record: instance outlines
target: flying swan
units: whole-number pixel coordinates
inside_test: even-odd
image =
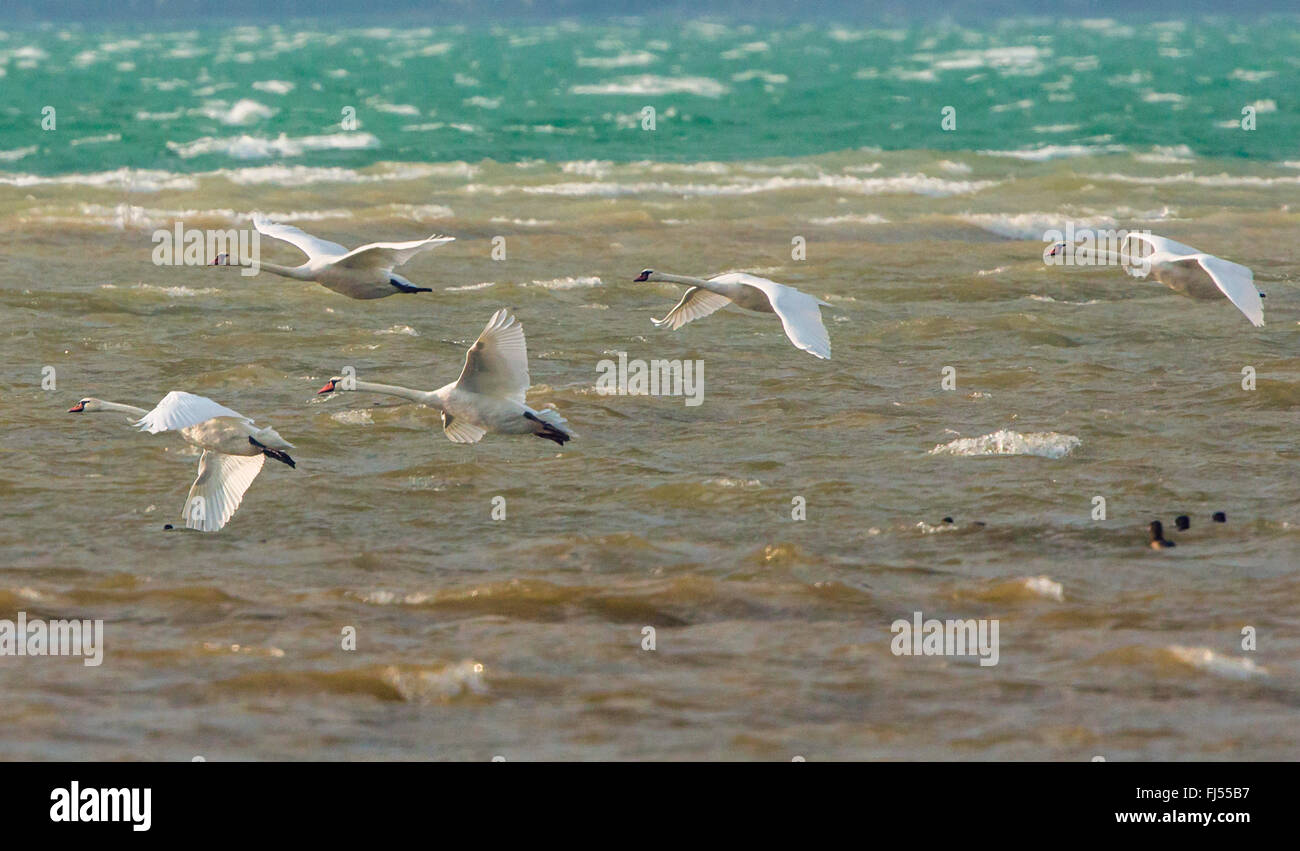
[[[241,503],[245,492],[260,472],[266,456],[296,468],[294,460],[283,450],[294,447],[270,427],[259,428],[248,418],[205,397],[181,391],[171,391],[151,410],[90,398],[82,399],[69,409],[70,413],[97,412],[121,412],[135,419],[133,425],[151,434],[177,430],[186,442],[203,450],[199,461],[198,474],[190,490],[181,514],[187,528],[208,532],[217,531],[224,527]]]
[[[1093,253],[1125,266],[1135,277],[1151,277],[1178,293],[1200,299],[1216,299],[1225,296],[1257,327],[1264,326],[1262,296],[1255,287],[1252,269],[1163,237],[1129,231],[1121,244],[1121,252],[1080,247],[1074,249],[1076,255]],[[1054,256],[1068,248],[1068,243],[1055,243],[1047,255]]]
[[[789,286],[756,276],[739,272],[729,272],[705,279],[661,273],[646,268],[633,282],[660,281],[690,285],[680,301],[662,320],[651,318],[654,325],[675,330],[689,322],[707,316],[730,303],[751,311],[774,313],[780,318],[787,336],[794,346],[819,358],[829,359],[831,350],[828,334],[822,322],[819,307],[829,304]]]
[[[258,233],[292,244],[307,255],[308,261],[294,268],[265,262],[258,262],[259,268],[284,277],[319,283],[329,289],[355,299],[375,299],[403,293],[432,292],[431,288],[419,287],[391,270],[424,251],[452,241],[455,237],[434,235],[424,240],[393,243],[373,243],[350,250],[339,244],[315,237],[294,226],[274,223],[258,213],[251,218]],[[229,254],[219,254],[210,265],[253,265],[239,262],[232,264]]]
[[[425,391],[334,376],[318,392],[318,396],[351,389],[398,396],[436,408],[441,412],[444,432],[453,443],[477,443],[487,432],[523,435],[529,434],[563,444],[573,437],[564,418],[553,407],[539,411],[526,406],[525,399],[530,383],[525,337],[521,324],[504,309],[499,309],[491,318],[473,346],[468,350],[462,372],[458,380],[433,391]]]

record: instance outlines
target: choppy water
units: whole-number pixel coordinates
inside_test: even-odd
[[[1296,758],[1300,658],[1296,444],[1300,154],[1297,150],[1295,21],[1142,27],[1125,23],[888,31],[632,25],[353,33],[322,27],[170,33],[11,31],[0,42],[8,119],[0,128],[4,403],[0,408],[0,617],[104,617],[106,661],[0,658],[8,715],[0,753],[9,758],[792,758]],[[221,269],[154,266],[154,228],[242,226],[256,209],[347,244],[448,232],[459,239],[401,270],[436,293],[357,303],[312,285]],[[510,307],[528,331],[535,405],[555,403],[580,436],[565,447],[494,436],[471,448],[446,442],[434,412],[366,393],[321,400],[314,390],[348,364],[367,379],[430,388],[451,380],[489,314]],[[65,408],[87,394],[148,407],[173,388],[205,394],[276,428],[297,446],[298,469],[268,465],[223,533],[170,533],[198,459],[174,437],[137,435],[112,415],[73,417]],[[1256,330],[1227,302],[1194,302],[1111,269],[1045,267],[1041,232],[1068,223],[1146,228],[1255,268],[1269,324]],[[629,280],[645,266],[692,275],[742,267],[823,297],[835,358],[824,363],[791,348],[772,318],[725,311],[673,333],[651,327],[681,292]],[[920,609],[926,617],[999,618],[1000,663],[892,656],[889,624]],[[620,350],[633,357],[703,359],[706,401],[597,396],[598,361]],[[1146,522],[1186,512],[1194,524],[1167,553],[1144,548]],[[1262,102],[1255,132],[1218,126]],[[349,134],[335,126],[340,105],[357,104],[361,127]],[[938,108],[958,103],[958,131],[938,130]],[[638,109],[657,104],[658,129],[641,131]],[[38,130],[45,103],[57,104],[57,130]],[[269,260],[297,262],[293,249],[265,243]],[[358,629],[357,650],[339,649],[344,626]],[[1240,649],[1244,626],[1257,629],[1258,651]],[[42,367],[56,368],[57,390],[41,390]],[[1094,496],[1107,498],[1108,520],[1092,520]],[[655,626],[657,650],[640,649],[644,626]],[[506,497],[507,519],[491,519],[493,496]],[[792,237],[805,237],[807,259],[791,259]],[[1256,390],[1241,389],[1243,366],[1257,370]],[[505,236],[506,259],[491,259],[492,237]]]

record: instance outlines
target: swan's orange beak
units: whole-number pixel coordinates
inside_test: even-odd
[[[318,392],[319,395],[335,392],[335,382],[332,378]]]
[[[84,403],[79,401],[79,402],[69,409],[68,410],[69,413],[76,412],[84,412]]]

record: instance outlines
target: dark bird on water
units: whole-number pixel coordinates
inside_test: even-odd
[[[1161,550],[1177,546],[1174,542],[1166,540],[1163,535],[1163,527],[1160,521],[1156,520],[1151,522],[1149,526],[1150,534],[1150,539],[1149,544],[1150,548],[1157,550]]]

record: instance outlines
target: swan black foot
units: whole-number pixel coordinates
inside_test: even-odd
[[[551,440],[562,446],[569,440],[572,439],[570,435],[552,424],[526,411],[523,416],[528,419],[538,423],[542,426],[542,431],[532,432],[535,437]]]
[[[250,444],[261,450],[262,454],[273,459],[284,463],[292,468],[296,468],[296,463],[286,452],[268,447],[251,437],[248,438]]]
[[[401,292],[406,293],[432,292],[432,288],[417,287],[391,278],[389,283]]]

